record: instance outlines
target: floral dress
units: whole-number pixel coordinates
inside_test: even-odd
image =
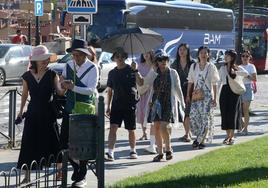
[[[173,112],[172,114],[171,95],[171,84],[170,71],[168,68],[168,72],[162,73],[158,70],[158,74],[159,73],[157,77],[154,81],[153,86],[154,91],[152,99],[152,106],[149,115],[148,122],[161,121],[169,122],[174,123]]]
[[[205,80],[208,73],[208,69],[205,77],[203,76],[202,72],[199,73],[198,78],[197,84],[195,89],[203,89],[204,93],[204,99],[199,101],[193,102],[192,101],[190,112],[190,124],[192,133],[196,136],[197,136],[196,140],[200,143],[205,139],[207,131],[208,133],[208,141],[212,143],[213,133],[214,135],[213,114],[213,109],[211,105],[212,101],[212,95],[210,90],[206,84],[205,85]]]

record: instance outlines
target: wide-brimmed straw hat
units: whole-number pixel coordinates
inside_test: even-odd
[[[79,51],[84,53],[88,55],[92,55],[91,54],[88,49],[88,46],[86,41],[81,39],[74,39],[72,43],[72,46],[69,48],[65,50],[69,53],[75,50],[75,51]]]
[[[32,49],[32,53],[30,57],[30,60],[33,61],[43,61],[49,59],[51,55],[52,57],[53,53],[49,53],[49,51],[46,46],[42,45],[39,45],[37,46]]]

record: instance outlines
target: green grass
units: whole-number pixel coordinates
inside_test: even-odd
[[[182,187],[191,188],[207,188],[224,187],[263,188],[268,187],[268,137],[265,136],[246,143],[234,145],[233,146],[213,151],[188,161],[180,162],[173,165],[169,165],[158,171],[152,173],[148,173],[138,177],[132,177],[122,181],[120,181],[109,187],[116,188],[184,188]]]

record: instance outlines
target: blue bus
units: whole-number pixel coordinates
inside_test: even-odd
[[[202,45],[205,45],[214,49],[226,49],[235,48],[235,23],[233,11],[228,9],[215,8],[210,5],[192,2],[171,1],[157,0],[153,1],[143,0],[98,0],[98,13],[93,16],[93,25],[87,28],[87,40],[93,43],[103,38],[107,33],[115,31],[122,28],[133,27],[140,27],[149,28],[161,34],[164,38],[164,42],[162,48],[174,58],[176,53],[176,49],[179,43],[188,43],[192,51]]]

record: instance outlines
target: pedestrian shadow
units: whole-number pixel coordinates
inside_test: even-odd
[[[131,159],[129,159],[129,162],[118,163],[110,162],[112,163],[106,162],[105,165],[105,169],[108,170],[124,169],[131,167],[129,166],[134,166],[146,164],[152,163],[152,161],[139,161]]]
[[[235,133],[235,136],[238,137],[243,136],[241,137],[246,136],[256,136],[263,135],[268,133],[268,131],[265,131],[261,132],[249,132],[246,134],[242,132]]]
[[[250,184],[250,182],[265,180],[267,180],[267,174],[268,168],[266,167],[260,167],[256,168],[246,168],[235,172],[229,173],[222,173],[210,175],[191,175],[183,177],[177,177],[176,179],[176,174],[174,174],[170,180],[163,178],[163,180],[161,181],[156,181],[148,183],[148,182],[142,184],[124,185],[124,188],[142,188],[147,187],[145,188],[166,187],[170,188],[185,187],[190,187],[201,188],[205,187],[209,188],[220,187],[227,187],[236,186],[240,184],[245,183]]]

